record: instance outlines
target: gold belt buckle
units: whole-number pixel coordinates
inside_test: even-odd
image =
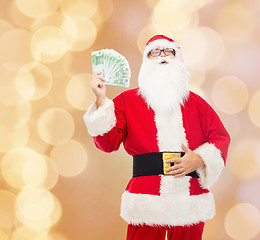
[[[165,175],[169,175],[169,172],[166,171],[166,169],[172,166],[171,163],[166,163],[165,161],[168,159],[176,158],[180,158],[181,157],[181,153],[179,152],[163,152],[162,154],[163,166],[163,170]]]

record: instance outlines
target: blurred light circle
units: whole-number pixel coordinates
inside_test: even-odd
[[[54,205],[54,200],[52,195],[48,190],[39,188],[24,188],[18,195],[16,201],[16,211],[20,214],[25,218],[31,220],[41,220],[46,218],[49,217],[53,209]]]
[[[6,32],[14,29],[14,27],[8,22],[2,19],[0,19],[0,38],[2,34]]]
[[[229,158],[229,162],[230,168],[234,175],[242,179],[253,179],[259,177],[260,173],[260,165],[257,160],[256,156],[257,148],[259,143],[259,139],[252,139],[248,138],[250,139],[244,139],[237,142],[236,143],[230,150]],[[250,151],[247,150],[250,149]]]
[[[170,8],[174,8],[178,7],[180,10],[187,11],[196,11],[198,10],[206,4],[208,0],[199,0],[195,1],[185,0],[174,0],[176,1],[168,0],[161,0],[161,1],[164,5],[169,7]]]
[[[59,4],[59,0],[36,0],[38,1],[30,0],[15,0],[17,6],[22,13],[32,18],[41,18],[45,17],[51,13],[57,8]]]
[[[24,30],[18,29],[14,29],[4,33],[0,38],[0,65],[10,62],[11,63],[15,63],[20,64],[22,65],[33,61],[33,57],[31,53],[30,48],[31,34],[28,32]]]
[[[23,177],[23,168],[25,163],[29,160],[38,157],[38,153],[32,149],[27,147],[22,147],[13,150],[5,154],[1,163],[1,169],[2,175],[5,181],[11,186],[19,189],[25,186],[25,183]]]
[[[99,3],[98,8],[95,14],[91,19],[96,26],[102,26],[103,23],[110,18],[112,14],[114,9],[113,2],[113,1],[102,0],[104,1],[100,2]]]
[[[246,105],[248,101],[249,95],[246,84],[244,82],[237,78],[232,76],[226,76],[217,80],[214,84],[212,90],[212,98],[214,103],[219,110],[228,114],[235,114],[243,110],[243,109]]]
[[[0,152],[4,152],[2,153],[8,152],[17,148],[25,146],[28,141],[29,137],[29,129],[27,125],[23,125],[15,128],[12,128],[8,127],[0,126],[0,133],[1,131],[0,138]]]
[[[255,27],[255,21],[252,14],[251,10],[244,5],[244,4],[230,2],[225,5],[224,6],[217,15],[216,18],[216,25],[221,34],[228,43],[233,44],[241,44],[249,40],[254,31]]]
[[[15,223],[16,220],[15,215],[15,203],[16,197],[13,193],[6,190],[0,190],[0,197],[1,201],[0,208],[0,229],[3,228],[8,228],[12,227]]]
[[[48,67],[42,64],[38,63],[29,63],[31,64],[24,65],[18,72],[16,80],[16,85],[17,89],[22,96],[27,99],[33,100],[37,100],[42,98],[47,95],[50,90],[52,86],[52,80],[53,82],[52,74]]]
[[[157,24],[163,26],[164,28],[171,29],[171,31],[178,31],[187,28],[191,21],[192,17],[192,12],[187,11],[179,7],[177,3],[176,5],[175,2],[171,1],[166,2],[169,4],[165,4],[164,2],[159,1],[157,5],[155,7],[153,12],[152,19],[153,24]],[[171,4],[173,5],[168,5]]]
[[[156,5],[158,2],[158,0],[145,0],[145,2],[149,7],[153,9]]]
[[[60,219],[62,215],[62,207],[60,202],[53,194],[54,206],[52,212],[50,214],[50,218],[49,216],[51,223],[52,226],[56,224]]]
[[[19,226],[21,227],[16,228],[12,235],[12,236],[11,240],[52,240],[48,238],[48,230],[38,230],[32,229],[28,227],[24,226]]]
[[[35,19],[30,28],[31,32],[34,32],[41,28],[45,26],[49,26],[58,27],[58,29],[64,20],[64,16],[59,12],[53,12],[53,13],[44,18],[39,18]]]
[[[200,87],[203,83],[205,81],[206,75],[206,70],[200,70],[192,68],[191,67],[188,71],[190,72],[191,76],[190,84],[191,82],[192,84],[198,86],[196,87]]]
[[[46,164],[47,172],[47,174],[45,179],[41,186],[46,189],[52,189],[56,184],[58,180],[59,175],[57,167],[54,161],[50,158],[46,156],[44,156]]]
[[[62,234],[58,232],[51,232],[51,237],[52,235],[53,240],[69,240],[67,237]]]
[[[37,230],[41,230],[48,229],[58,222],[61,216],[62,212],[61,206],[59,202],[55,196],[53,195],[52,194],[53,200],[53,208],[49,215],[47,215],[43,217],[40,219],[28,218],[26,214],[26,217],[21,211],[17,211],[16,213],[19,220],[23,225],[31,229]]]
[[[22,176],[24,181],[26,185],[31,185],[29,186],[35,185],[39,185],[43,183],[46,178],[47,174],[47,168],[44,156],[38,154],[33,157],[28,159],[27,160],[24,164],[22,170]]]
[[[91,78],[91,74],[85,73],[74,76],[71,80],[70,80],[67,86],[66,90],[66,94],[68,101],[71,105],[77,109],[82,110],[86,110],[90,104],[94,100],[94,96],[92,91],[89,86],[89,82]]]
[[[5,232],[0,229],[0,239],[3,240],[8,240],[9,236],[9,235],[5,233]]]
[[[9,3],[8,11],[8,19],[16,28],[25,29],[27,30],[30,26],[32,24],[33,18],[31,18],[25,15],[21,12],[17,6],[16,2],[12,0],[13,1],[8,1]]]
[[[17,73],[20,67],[19,65],[13,64],[3,64],[0,68],[0,104],[1,104],[9,106],[18,106],[27,102],[28,100],[21,96],[21,94],[17,91],[16,86],[16,79]]]
[[[153,23],[153,26],[157,33],[167,35],[165,36],[171,37],[178,45],[179,41],[181,43],[180,46],[182,45],[182,40],[185,36],[188,33],[194,29],[195,29],[198,27],[200,18],[198,12],[193,12],[191,18],[190,22],[188,26],[181,30],[176,30],[160,24]],[[152,36],[153,35],[149,36],[152,37]]]
[[[191,30],[184,35],[181,40],[181,48],[185,61],[186,66],[191,68],[195,68],[199,70],[207,70],[212,68],[216,66],[220,62],[223,57],[225,49],[223,41],[219,34],[210,28],[204,27],[199,27]]]
[[[260,109],[259,105],[260,101],[260,90],[258,90],[251,98],[249,103],[248,110],[250,119],[259,129],[260,127]]]
[[[158,34],[158,33],[155,28],[154,25],[147,25],[149,26],[145,26],[139,33],[137,39],[137,45],[139,50],[142,55],[143,55],[143,54],[145,47],[147,41],[154,35]]]
[[[18,106],[9,106],[1,104],[0,105],[0,127],[1,127],[10,128],[8,129],[14,128],[21,127],[27,123],[31,115],[31,105],[29,101],[25,102],[25,103]]]
[[[252,180],[250,181],[246,181],[241,184],[240,183],[239,189],[237,193],[237,202],[246,202],[251,204],[260,209],[260,192],[255,190],[260,188],[260,180]]]
[[[253,238],[259,233],[260,229],[260,224],[259,226],[260,218],[260,213],[258,209],[254,206],[250,204],[246,203],[241,203],[232,207],[228,212],[225,217],[225,228],[229,236],[234,239],[239,240],[249,240]]]
[[[79,16],[83,16],[90,19],[96,12],[98,8],[98,0],[90,0],[86,1],[78,0],[74,0],[73,2],[70,0],[63,0],[62,2],[61,0],[60,6],[62,13],[67,17]]]
[[[59,108],[51,108],[44,112],[41,116],[38,122],[38,130],[41,138],[46,142],[53,145],[58,144],[62,144],[68,141],[72,136],[74,132],[75,126],[74,121],[70,113],[63,109]]]
[[[55,162],[57,166],[59,172],[62,176],[71,177],[75,176],[79,174],[85,169],[87,161],[87,154],[85,148],[78,142],[74,140],[72,140],[60,145],[54,146],[51,152],[50,156]]]
[[[58,60],[64,55],[67,50],[60,38],[60,30],[58,27],[50,26],[43,26],[43,27],[39,29],[33,34],[31,42],[31,50],[34,57],[37,61],[40,61],[46,63],[56,62]]]
[[[11,228],[9,227],[13,225],[12,224],[10,218],[6,212],[1,209],[0,210],[0,229],[3,228]]]
[[[69,18],[65,19],[61,26],[61,35],[60,35],[63,42],[69,50],[74,51],[82,51],[88,49],[94,42],[96,38],[97,33],[96,28],[92,21],[85,17],[81,16],[76,16]]]

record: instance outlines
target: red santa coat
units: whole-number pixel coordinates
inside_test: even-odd
[[[107,98],[105,104],[97,109],[94,102],[90,107],[84,117],[89,133],[93,136],[96,146],[100,149],[106,152],[116,151],[122,142],[127,153],[132,155],[164,151],[182,151],[181,144],[184,144],[196,153],[200,155],[206,166],[196,170],[199,175],[199,179],[188,176],[177,178],[167,175],[158,175],[134,177],[129,182],[122,196],[121,211],[121,215],[124,220],[130,224],[139,225],[137,224],[157,225],[180,226],[194,224],[212,218],[215,214],[215,209],[214,198],[209,189],[217,180],[225,164],[230,138],[219,118],[213,109],[200,97],[194,93],[190,92],[188,97],[183,105],[171,112],[165,113],[155,111],[149,107],[136,88],[124,92],[118,96],[112,101]]]

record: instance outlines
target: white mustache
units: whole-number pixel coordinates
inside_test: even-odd
[[[153,61],[155,63],[160,63],[164,61],[168,62],[169,63],[174,61],[174,58],[171,58],[170,56],[166,56],[164,57],[160,57],[152,59],[150,60]]]

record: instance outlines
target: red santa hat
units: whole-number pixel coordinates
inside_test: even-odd
[[[147,44],[146,42],[144,53],[143,60],[147,59],[149,53],[152,49],[161,48],[159,49],[168,48],[172,48],[175,50],[175,54],[176,58],[182,60],[182,56],[180,48],[173,39],[163,35],[156,35],[154,36],[148,40]]]

